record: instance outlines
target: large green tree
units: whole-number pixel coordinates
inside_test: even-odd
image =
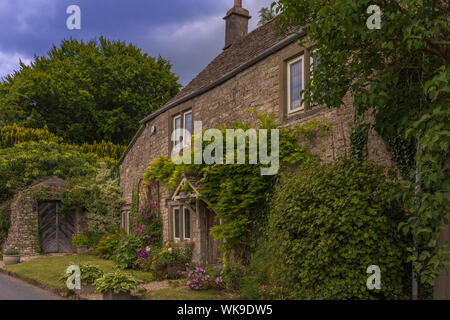
[[[407,191],[398,194],[409,200],[410,217],[401,227],[404,232],[409,233],[413,242],[410,258],[421,281],[432,284],[443,267],[444,251],[435,244],[441,225],[450,209],[449,202],[443,196],[443,190],[450,190],[448,153],[450,137],[449,81],[450,43],[449,22],[450,2],[443,0],[380,0],[375,2],[380,7],[381,29],[367,27],[367,21],[375,12],[367,9],[374,3],[370,0],[278,0],[275,4],[278,15],[278,26],[282,29],[292,26],[303,27],[314,46],[319,63],[311,81],[304,92],[304,96],[310,107],[325,104],[331,107],[340,107],[346,94],[352,95],[357,113],[373,112],[376,120],[375,126],[397,159],[410,157],[413,161],[397,161],[401,164],[413,164],[403,170],[403,180]],[[412,148],[404,148],[412,143]]]
[[[110,41],[102,37],[97,40],[92,40],[86,43],[72,39],[62,41],[59,47],[53,46],[47,56],[35,57],[30,66],[20,63],[20,70],[6,77],[0,87],[0,124],[20,122],[28,126],[39,127],[47,126],[51,132],[63,138],[68,142],[79,143],[105,140],[120,144],[127,144],[138,128],[141,119],[164,104],[178,92],[180,87],[178,79],[171,71],[171,64],[161,57],[156,58],[149,56],[134,45],[119,41]]]

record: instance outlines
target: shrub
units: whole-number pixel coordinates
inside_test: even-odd
[[[123,292],[129,292],[137,289],[137,285],[142,282],[134,278],[131,274],[121,271],[117,271],[115,272],[106,274],[102,277],[94,281],[95,291],[99,293],[105,293],[109,291],[113,291],[116,294]]]
[[[406,242],[400,235],[397,229],[398,223],[404,217],[401,205],[389,199],[392,186],[382,168],[366,162],[359,162],[343,159],[332,164],[322,164],[311,162],[305,165],[298,171],[283,174],[271,202],[271,213],[269,219],[268,236],[273,256],[276,285],[286,289],[289,298],[300,299],[372,299],[376,298],[395,299],[406,297],[404,278],[407,273],[405,267],[405,253]],[[369,291],[366,286],[368,275],[365,270],[371,265],[378,265],[382,273],[382,290]]]
[[[0,205],[0,247],[2,247],[7,238],[10,225],[10,209],[11,201],[7,201]]]
[[[223,289],[223,270],[216,266],[210,266],[203,262],[198,262],[193,260],[186,265],[186,269],[184,274],[186,274],[187,280],[186,284],[190,289],[195,290]]]
[[[233,291],[239,292],[242,288],[246,270],[245,266],[240,264],[233,264],[229,263],[231,264],[226,264],[224,268],[223,279],[224,285],[228,290]]]
[[[99,266],[87,263],[85,264],[81,264],[79,265],[81,274],[81,283],[84,285],[92,284],[98,279],[102,277],[103,277],[103,272],[99,267]],[[65,273],[61,276],[60,280],[67,283],[67,279],[71,276],[71,274]]]
[[[81,208],[87,212],[88,233],[92,235],[103,235],[119,230],[121,207],[123,203],[121,189],[119,185],[119,178],[117,173],[114,169],[109,167],[106,162],[100,162],[95,173],[81,177],[72,180],[70,184],[62,195],[61,199],[63,206],[62,210],[70,210],[76,208]]]
[[[158,253],[152,256],[152,266],[151,271],[154,277],[159,280],[168,279],[177,279],[182,277],[182,273],[185,269],[186,264],[190,262],[192,258],[193,248],[194,242],[183,242],[181,245],[168,242],[162,250]]]
[[[66,179],[83,176],[95,173],[98,158],[91,154],[84,154],[80,152],[78,148],[70,145],[58,143],[55,139],[50,141],[28,142],[22,143],[10,148],[0,149],[0,183],[0,203],[10,198],[15,190],[25,187],[37,179],[48,176],[56,175],[63,179]]]
[[[79,235],[72,235],[72,245],[76,247],[81,247],[85,246],[89,248],[96,248],[102,236],[98,235],[89,235],[81,234]]]
[[[113,233],[115,234],[111,234],[107,235],[100,239],[95,249],[96,254],[105,259],[113,259],[115,255],[116,249],[118,247],[119,243],[123,238],[124,240],[124,233]]]

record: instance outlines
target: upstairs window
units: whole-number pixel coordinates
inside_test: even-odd
[[[302,98],[300,93],[304,88],[305,81],[304,64],[304,57],[303,55],[299,57],[288,62],[287,66],[288,88],[288,113],[292,113],[304,109]]]
[[[186,130],[185,133],[186,136],[183,137],[183,146],[187,146],[190,142],[191,144],[192,128],[192,111],[189,111],[184,113],[184,129]]]
[[[178,130],[182,128],[182,119],[180,115],[174,117],[173,128],[174,131]],[[181,142],[182,137],[178,135],[175,137],[174,146],[175,147],[177,147]]]
[[[175,140],[173,142],[173,148],[178,147],[181,143],[183,148],[188,145],[191,141],[192,131],[193,130],[192,125],[192,111],[190,110],[178,114],[173,117],[173,131],[178,130],[184,129],[188,131],[183,132],[181,136],[175,136]],[[170,133],[170,137],[172,137],[172,133]]]

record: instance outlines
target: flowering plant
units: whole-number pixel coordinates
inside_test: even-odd
[[[183,272],[187,277],[186,285],[193,290],[206,290],[214,288],[219,289],[223,289],[223,271],[220,267],[216,266],[210,266],[203,262],[197,262],[196,260],[192,260],[191,262],[186,264],[186,271]]]
[[[20,255],[20,249],[12,244],[10,244],[7,248],[3,250],[3,254],[6,255]]]

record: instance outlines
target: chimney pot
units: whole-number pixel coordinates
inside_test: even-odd
[[[248,20],[251,18],[248,10],[242,8],[242,0],[234,0],[234,7],[229,10],[224,18],[226,20],[226,24],[225,45],[224,50],[228,48],[236,41],[248,34]]]

